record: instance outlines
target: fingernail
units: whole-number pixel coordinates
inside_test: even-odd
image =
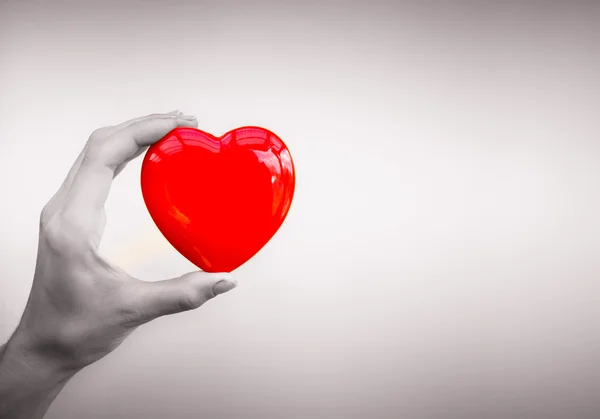
[[[173,110],[175,111],[168,112],[167,115],[177,115],[181,113],[179,110]]]
[[[237,284],[234,280],[225,279],[216,283],[213,287],[213,293],[215,296],[221,294],[222,294],[235,288],[236,288]]]

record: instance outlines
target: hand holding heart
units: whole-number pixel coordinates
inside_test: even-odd
[[[16,331],[0,353],[0,417],[22,418],[40,418],[65,382],[80,369],[110,353],[138,326],[157,317],[196,308],[215,296],[234,288],[236,284],[227,273],[192,272],[177,278],[154,282],[147,282],[133,277],[103,258],[97,251],[105,224],[104,205],[113,179],[127,163],[176,128],[194,129],[197,125],[196,119],[177,112],[147,116],[97,130],[93,133],[60,188],[44,208],[41,215],[37,261],[31,293],[22,319]]]

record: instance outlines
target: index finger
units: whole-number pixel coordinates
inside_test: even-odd
[[[197,120],[192,116],[172,114],[154,114],[147,117],[139,118],[121,124],[107,136],[91,139],[79,168],[72,181],[65,203],[65,210],[75,217],[79,216],[87,218],[94,212],[102,207],[106,201],[115,172],[118,166],[133,158],[140,150],[158,141],[172,130],[178,127],[197,127]]]

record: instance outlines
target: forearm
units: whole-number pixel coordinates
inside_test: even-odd
[[[0,350],[0,419],[39,419],[43,418],[51,404],[75,372],[64,370],[30,346],[26,339],[17,332]]]

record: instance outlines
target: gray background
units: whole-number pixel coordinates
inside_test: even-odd
[[[600,2],[596,1],[419,1],[194,1],[4,1],[0,2],[0,249],[1,339],[7,339],[18,321],[30,290],[36,253],[38,213],[60,184],[92,130],[144,114],[178,109],[197,115],[201,128],[219,135],[239,125],[258,124],[277,132],[290,147],[297,169],[297,193],[288,218],[278,235],[254,258],[236,272],[239,288],[194,312],[164,318],[141,328],[114,353],[80,373],[67,386],[48,413],[48,419],[99,418],[464,419],[575,419],[600,418],[600,138]],[[150,281],[175,276],[194,268],[163,239],[144,207],[139,186],[140,158],[116,179],[107,207],[109,219],[101,251],[133,275]]]

